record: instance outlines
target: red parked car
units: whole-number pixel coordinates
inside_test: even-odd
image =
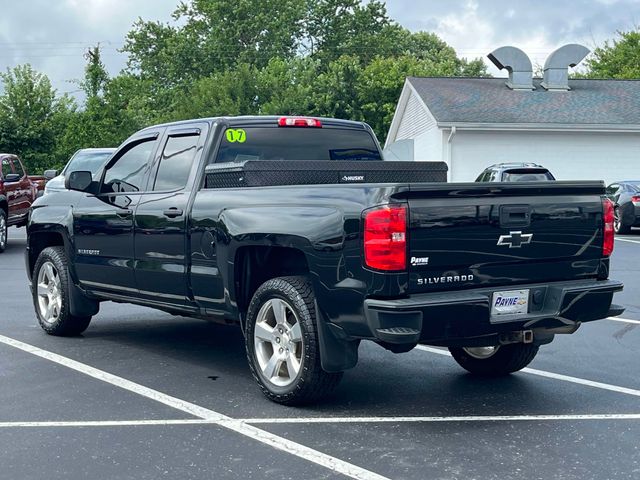
[[[17,155],[11,154],[0,154],[1,169],[0,178],[0,253],[6,249],[8,226],[22,226],[26,224],[29,210],[34,200],[42,194],[46,181],[45,176],[28,176],[23,164]]]

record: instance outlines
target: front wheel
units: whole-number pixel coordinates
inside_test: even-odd
[[[614,230],[616,234],[627,234],[631,231],[631,227],[624,224],[621,215],[619,207],[615,207],[614,212]]]
[[[4,252],[6,248],[7,242],[8,232],[7,217],[6,213],[4,209],[0,209],[0,253]]]
[[[473,374],[487,376],[500,376],[509,374],[520,370],[526,367],[535,357],[538,351],[539,346],[531,344],[509,344],[500,346],[488,347],[450,347],[449,350],[453,357],[459,365],[468,371]]]
[[[33,275],[33,301],[38,320],[41,327],[47,334],[59,336],[70,336],[79,335],[88,327],[91,320],[91,316],[75,316],[70,313],[70,294],[71,280],[68,274],[68,262],[63,247],[48,247],[41,252],[35,264]]]
[[[288,405],[298,405],[313,402],[330,393],[337,386],[343,373],[327,373],[322,368],[320,358],[317,317],[314,294],[309,280],[305,277],[281,277],[269,280],[259,287],[253,297],[248,309],[245,337],[246,352],[251,371],[265,396],[278,403]]]

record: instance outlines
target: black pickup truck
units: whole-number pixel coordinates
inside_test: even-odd
[[[135,303],[177,314],[237,324],[244,330],[249,367],[265,395],[278,403],[297,404],[313,401],[335,388],[345,370],[356,365],[360,340],[371,340],[394,352],[407,352],[420,343],[448,347],[456,361],[471,373],[490,375],[507,374],[524,368],[555,334],[574,333],[581,323],[620,314],[623,309],[611,303],[613,294],[624,286],[609,278],[609,257],[613,248],[613,211],[601,182],[479,183],[447,183],[444,163],[384,162],[374,134],[366,124],[340,120],[297,117],[238,117],[205,119],[154,126],[134,134],[116,152],[96,177],[89,172],[68,172],[65,191],[44,196],[34,204],[29,218],[26,264],[40,327],[52,335],[78,335],[86,329],[102,301]]]

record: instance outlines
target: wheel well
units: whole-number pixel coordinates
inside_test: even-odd
[[[62,235],[56,232],[41,232],[37,233],[29,234],[29,271],[30,275],[32,272],[38,257],[44,248],[55,246],[64,246],[64,241]]]
[[[237,251],[234,264],[235,268],[234,275],[236,298],[238,308],[243,317],[255,292],[261,284],[270,279],[283,276],[308,274],[309,270],[306,258],[303,252],[295,248],[283,247],[255,246],[257,247],[243,247]]]

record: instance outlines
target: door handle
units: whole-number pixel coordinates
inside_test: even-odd
[[[175,207],[171,207],[173,208],[166,209],[163,213],[166,217],[171,218],[175,218],[183,215],[183,210]]]
[[[133,213],[131,209],[127,209],[123,210],[120,210],[116,212],[116,215],[121,218],[126,218],[132,215],[132,213]]]

